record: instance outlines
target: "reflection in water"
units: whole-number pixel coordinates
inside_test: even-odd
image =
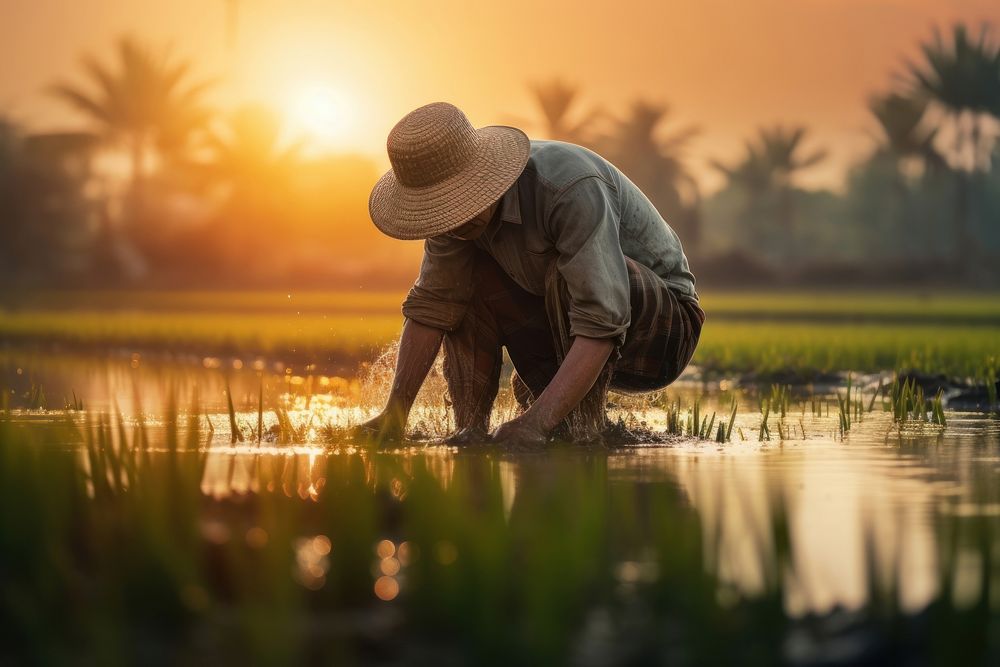
[[[776,442],[739,441],[724,445],[702,441],[606,452],[609,486],[668,483],[680,489],[700,516],[708,568],[740,594],[748,597],[766,590],[781,576],[788,610],[795,614],[861,606],[867,599],[871,566],[884,581],[898,579],[901,606],[909,612],[923,607],[938,591],[939,546],[934,521],[939,514],[996,514],[1000,503],[995,489],[996,449],[1000,427],[995,420],[975,415],[950,415],[948,431],[909,428],[900,434],[888,414],[872,413],[845,437],[831,438],[833,417],[794,417],[812,437]],[[483,454],[441,446],[417,446],[394,452],[369,452],[313,446],[282,447],[216,446],[209,449],[202,490],[213,497],[268,491],[313,500],[323,492],[326,457],[354,457],[361,461],[365,484],[373,488],[383,483],[396,498],[405,498],[416,460],[444,491],[457,482],[457,461]],[[504,514],[509,521],[522,487],[544,485],[553,468],[577,466],[595,454],[571,451],[557,460],[534,456],[491,456],[488,466],[500,485]],[[396,547],[388,540],[379,544],[375,595],[384,600],[398,595]],[[621,561],[615,575],[624,585],[656,577],[656,562],[641,559]],[[775,517],[787,517],[793,569],[776,573]],[[955,595],[978,590],[974,563],[959,563]],[[754,415],[740,415],[746,429],[753,428]],[[444,543],[437,549],[447,557],[455,549]],[[651,423],[661,417],[652,412],[641,417]],[[868,544],[874,545],[874,554],[865,553]],[[476,484],[476,479],[462,479],[463,484]]]
[[[377,577],[374,583],[373,590],[376,597],[383,601],[390,601],[396,598],[400,591],[399,579],[402,575],[401,571],[404,566],[409,564],[411,545],[407,542],[403,542],[398,546],[388,539],[383,539],[375,546],[376,562],[373,568],[373,575]]]
[[[329,555],[332,547],[330,539],[324,535],[309,536],[296,539],[294,545],[296,556],[296,577],[303,586],[310,590],[318,590],[323,587],[330,564]]]
[[[262,491],[283,493],[289,497],[296,496],[302,499],[316,499],[325,482],[323,475],[325,469],[321,457],[326,455],[320,447],[227,447],[210,449],[206,458],[202,489],[204,493],[217,499],[236,494],[258,493]]]
[[[885,561],[902,567],[904,605],[912,609],[924,604],[934,591],[934,539],[930,521],[934,502],[932,483],[893,469],[875,452],[828,441],[813,441],[803,446],[786,445],[772,448],[740,447],[703,451],[694,446],[672,451],[657,450],[642,452],[642,470],[671,476],[687,494],[703,521],[707,553],[719,560],[709,566],[746,595],[762,592],[773,573],[768,570],[775,561],[773,516],[778,512],[787,513],[795,571],[784,574],[790,612],[827,611],[837,605],[855,608],[866,600],[865,539],[875,536],[878,553]],[[633,461],[623,461],[621,469],[634,474]]]

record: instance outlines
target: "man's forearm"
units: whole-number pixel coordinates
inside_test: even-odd
[[[571,410],[577,406],[594,384],[607,361],[614,347],[614,340],[589,338],[578,335],[574,340],[566,357],[550,383],[538,398],[524,414],[523,419],[533,421],[547,432],[556,426]]]
[[[442,330],[427,326],[408,318],[402,329],[392,387],[384,412],[403,424],[406,420],[416,396],[427,374],[437,355],[443,336]]]

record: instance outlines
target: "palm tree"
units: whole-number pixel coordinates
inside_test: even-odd
[[[803,156],[803,145],[807,131],[803,126],[788,127],[777,125],[769,128],[765,127],[759,128],[757,136],[745,143],[745,157],[740,161],[731,167],[714,160],[713,166],[723,172],[731,181],[745,186],[754,191],[769,191],[790,190],[794,188],[794,181],[799,173],[823,161],[828,156],[824,149],[817,149]]]
[[[787,189],[792,188],[797,174],[823,161],[827,156],[826,149],[817,149],[803,156],[803,144],[807,130],[801,126],[788,128],[779,125],[771,128],[764,128],[760,130],[759,141],[768,162],[772,167],[776,186]]]
[[[700,131],[692,126],[681,128],[664,135],[660,130],[669,116],[667,105],[654,103],[640,99],[633,102],[625,116],[615,120],[612,132],[601,140],[600,144],[605,155],[642,189],[659,211],[686,243],[694,247],[698,241],[698,214],[700,195],[697,183],[684,165],[684,153],[690,141]]]
[[[977,39],[972,39],[966,26],[958,24],[953,27],[950,44],[936,28],[932,40],[921,44],[922,63],[908,62],[908,68],[916,91],[927,99],[940,105],[952,118],[954,129],[953,163],[957,167],[972,171],[981,168],[987,160],[992,144],[983,145],[983,130],[987,115],[1000,119],[1000,46],[990,38],[988,27],[983,25]]]
[[[925,97],[899,92],[870,95],[867,107],[876,122],[871,135],[876,143],[874,151],[851,175],[852,202],[861,208],[857,218],[867,223],[857,230],[869,240],[863,242],[868,249],[905,255],[908,259],[924,257],[934,244],[936,221],[920,203],[947,172],[947,161],[935,146],[940,128],[929,125],[927,118],[928,101]],[[892,239],[891,246],[881,245]]]
[[[188,61],[177,61],[168,53],[158,53],[130,36],[123,36],[116,43],[117,63],[106,64],[89,55],[83,57],[82,64],[89,86],[84,87],[62,82],[50,86],[50,92],[88,117],[102,137],[112,145],[123,145],[128,150],[130,161],[130,194],[137,213],[141,210],[143,184],[148,173],[150,157],[154,155],[168,159],[176,157],[189,147],[194,132],[206,126],[211,114],[203,102],[203,97],[214,81],[190,82],[192,67]]]
[[[731,185],[741,188],[747,193],[747,220],[756,220],[764,208],[775,212],[763,220],[764,224],[769,223],[768,218],[773,218],[781,235],[786,256],[790,256],[794,249],[795,235],[795,205],[796,181],[799,174],[826,159],[827,152],[821,148],[806,153],[803,146],[807,132],[806,128],[799,126],[789,127],[778,125],[771,127],[759,128],[757,136],[745,142],[743,159],[730,166],[714,160],[711,164],[726,175]]]
[[[972,38],[964,25],[956,24],[952,29],[950,42],[945,40],[938,29],[931,40],[921,44],[922,63],[908,62],[908,68],[914,88],[928,100],[940,106],[950,117],[954,140],[951,158],[956,170],[956,191],[957,261],[971,268],[975,263],[976,244],[971,233],[970,208],[970,187],[972,174],[988,169],[993,137],[988,137],[989,143],[984,141],[984,125],[988,116],[1000,120],[1000,47],[990,37],[987,27],[983,26],[977,38]]]
[[[934,147],[940,129],[926,127],[924,122],[929,101],[921,97],[892,92],[884,95],[874,95],[869,98],[868,108],[878,124],[878,133],[876,140],[880,143],[876,152],[897,161],[909,159],[918,160],[924,167],[945,167],[944,156]]]
[[[736,163],[729,165],[717,160],[711,160],[710,165],[724,174],[731,185],[745,189],[752,195],[762,195],[774,189],[776,180],[773,166],[770,162],[766,153],[751,141],[745,141],[744,146],[744,156]]]
[[[538,136],[542,138],[569,142],[581,145],[589,145],[591,140],[591,131],[595,121],[602,117],[604,113],[600,108],[595,108],[581,115],[575,112],[579,96],[579,88],[558,78],[554,78],[547,81],[531,83],[529,87],[540,116],[540,122],[534,122],[515,117],[510,118],[513,124],[528,127],[536,127]]]

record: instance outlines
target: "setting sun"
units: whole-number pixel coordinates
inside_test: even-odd
[[[343,91],[324,83],[312,82],[296,86],[288,98],[287,116],[290,130],[297,135],[304,135],[324,148],[331,148],[343,143],[353,129],[356,118],[356,101]]]

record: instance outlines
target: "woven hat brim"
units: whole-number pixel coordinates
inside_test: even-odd
[[[445,233],[463,225],[498,200],[515,182],[527,163],[530,152],[530,142],[524,132],[516,128],[505,126],[487,126],[475,130],[479,136],[479,148],[463,170],[448,179],[429,186],[415,188],[402,185],[391,170],[382,176],[373,188],[369,200],[369,213],[376,227],[388,236],[403,240],[422,239]]]

